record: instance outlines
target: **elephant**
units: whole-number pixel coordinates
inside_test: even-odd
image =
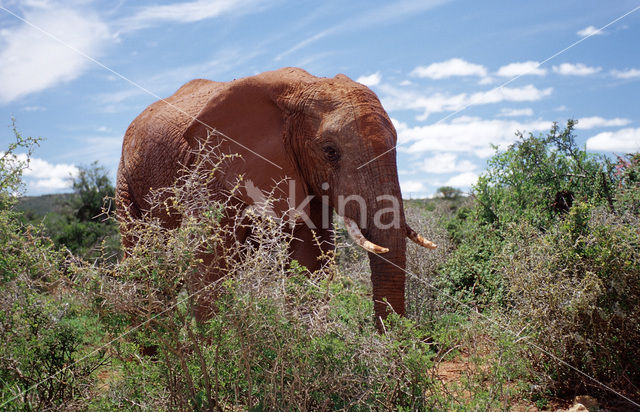
[[[183,164],[189,166],[191,149],[213,128],[223,136],[223,152],[240,154],[230,167],[254,187],[268,192],[275,181],[287,181],[290,189],[288,199],[275,199],[274,214],[284,217],[291,204],[300,206],[288,255],[313,272],[321,266],[319,256],[334,249],[333,213],[326,217],[326,208],[343,217],[347,231],[356,244],[368,251],[371,274],[375,319],[378,327],[391,311],[405,315],[406,238],[426,248],[437,247],[409,227],[405,220],[396,163],[396,130],[376,95],[367,87],[341,74],[331,78],[316,77],[299,68],[283,68],[227,82],[198,79],[186,83],[171,96],[151,104],[129,126],[124,137],[116,184],[116,211],[119,218],[126,214],[140,216],[147,210],[146,197],[151,188],[169,187],[175,180]],[[168,227],[178,227],[180,218],[173,216],[162,221]],[[243,207],[249,207],[255,200],[250,193],[240,198]],[[125,252],[135,240],[123,238]],[[208,281],[219,279],[224,273],[212,273]]]

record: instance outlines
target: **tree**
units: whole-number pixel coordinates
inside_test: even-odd
[[[463,193],[460,189],[449,186],[444,186],[437,189],[437,194],[443,198],[445,199],[454,200],[459,198]]]
[[[510,146],[504,151],[498,151],[488,162],[487,170],[480,177],[474,188],[474,195],[483,210],[480,216],[485,223],[497,225],[501,227],[510,222],[517,222],[523,219],[540,229],[547,228],[555,221],[557,214],[567,212],[574,200],[588,200],[595,204],[606,204],[613,212],[613,165],[603,156],[591,154],[577,145],[573,132],[576,121],[569,120],[563,131],[555,122],[548,135],[538,137],[517,132],[518,141]]]
[[[80,166],[78,176],[72,179],[72,186],[77,196],[73,199],[71,204],[75,211],[75,216],[78,220],[83,222],[90,221],[101,215],[105,201],[109,202],[115,195],[115,189],[108,175],[108,171],[95,160],[90,166]]]
[[[115,195],[115,189],[109,177],[108,171],[96,161],[88,166],[80,166],[78,175],[72,178],[72,186],[75,192],[73,197],[68,203],[69,212],[64,215],[50,218],[47,225],[48,232],[58,246],[64,246],[75,254],[88,258],[99,258],[104,251],[99,250],[101,245],[106,246],[108,256],[117,256],[119,252],[119,239],[115,222],[103,213],[103,206],[108,206]],[[106,245],[102,242],[106,241]]]

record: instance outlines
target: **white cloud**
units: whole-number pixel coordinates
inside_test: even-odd
[[[640,78],[640,69],[630,68],[631,69],[619,70],[611,70],[610,73],[613,76],[617,78],[623,79]]]
[[[93,65],[89,60],[69,48],[65,44],[93,57],[97,56],[109,37],[108,27],[95,15],[86,11],[66,9],[59,7],[33,9],[26,13],[24,18],[36,26],[60,39],[64,45],[25,23],[8,30],[10,34],[6,37],[0,55],[0,103],[8,103],[20,97],[52,87],[60,83],[72,81]]]
[[[448,111],[457,111],[469,106],[497,103],[504,101],[518,102],[539,100],[552,94],[553,88],[539,89],[530,84],[520,88],[511,88],[507,87],[497,88],[484,92],[478,92],[470,94],[464,93],[453,95],[438,93],[427,95],[401,89],[388,85],[382,84],[379,88],[383,93],[381,98],[384,107],[389,111],[398,110],[415,110],[424,112],[418,116],[418,120],[426,120],[430,114]]]
[[[481,78],[478,82],[478,84],[483,85],[491,84],[494,83],[495,79],[489,76]]]
[[[587,66],[581,63],[574,64],[570,63],[563,63],[558,66],[553,66],[553,72],[563,75],[585,76],[597,73],[597,72],[601,71],[601,67],[593,67]]]
[[[499,116],[506,117],[532,116],[533,116],[534,111],[530,108],[514,109],[507,108],[503,108],[500,112]]]
[[[24,105],[23,110],[27,112],[46,111],[46,107],[38,105],[27,105],[29,106],[25,106]]]
[[[70,188],[71,184],[70,178],[78,175],[78,168],[71,164],[59,163],[61,164],[52,164],[40,158],[30,158],[29,167],[23,171],[23,175],[27,184],[27,190],[29,194],[44,193],[51,193]],[[17,161],[26,162],[27,158],[26,154],[18,154],[16,157]]]
[[[589,150],[601,151],[634,152],[640,151],[640,128],[626,128],[611,132],[602,132],[588,139],[586,145]]]
[[[179,2],[162,5],[153,5],[140,8],[137,13],[120,21],[119,24],[122,32],[137,30],[158,24],[169,22],[184,23],[188,23],[218,17],[224,14],[254,12],[259,7],[260,1],[256,0],[199,0],[188,2]]]
[[[426,188],[423,182],[415,180],[409,180],[407,181],[400,181],[400,184],[402,193],[407,194],[414,192],[422,192],[426,191]]]
[[[513,77],[525,75],[531,75],[544,76],[547,70],[539,67],[540,63],[536,61],[527,61],[525,62],[517,62],[508,64],[500,67],[496,73],[496,75],[504,77]]]
[[[445,186],[459,187],[470,187],[477,182],[478,178],[478,174],[471,172],[467,172],[451,177],[445,184]]]
[[[375,86],[379,84],[382,78],[380,72],[376,72],[374,73],[369,75],[363,76],[358,77],[356,81],[369,87]]]
[[[483,158],[491,156],[494,152],[491,145],[507,145],[516,141],[515,132],[519,130],[528,132],[545,131],[550,129],[552,122],[541,120],[526,122],[521,122],[500,119],[486,120],[475,117],[464,116],[455,119],[448,123],[443,122],[425,126],[410,127],[405,123],[392,120],[398,133],[399,151],[414,153],[433,151],[464,153],[469,153]]]
[[[600,127],[625,126],[631,123],[631,120],[624,118],[619,118],[607,119],[597,116],[590,117],[580,118],[577,125],[576,124],[576,129],[580,129],[585,130]]]
[[[466,172],[470,172],[476,170],[477,166],[469,160],[458,161],[458,155],[454,153],[445,152],[436,154],[433,156],[424,160],[420,166],[422,170],[428,173],[441,174]]]
[[[605,32],[600,30],[597,28],[593,26],[589,26],[579,31],[578,30],[577,35],[581,37],[585,37],[593,35],[600,35],[605,34]]]
[[[453,58],[444,62],[433,63],[428,66],[417,66],[411,73],[412,76],[424,78],[439,79],[455,76],[474,76],[485,77],[487,74],[487,69],[481,65],[471,63],[459,58]]]

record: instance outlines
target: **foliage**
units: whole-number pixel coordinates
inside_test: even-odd
[[[640,383],[640,349],[637,344],[640,340],[640,309],[637,304],[640,299],[640,226],[639,216],[613,214],[603,206],[595,207],[587,203],[579,202],[573,206],[562,222],[545,233],[541,233],[527,224],[514,226],[509,245],[501,254],[505,277],[508,281],[510,307],[514,313],[513,328],[526,328],[539,345],[552,354],[599,381],[618,386],[618,390],[628,390],[630,385]],[[547,355],[532,349],[529,354],[542,369],[547,384],[559,390],[572,390],[589,388],[590,393],[603,392],[603,388]]]
[[[23,137],[16,128],[15,119],[12,119],[12,128],[15,142],[10,143],[6,151],[0,153],[0,210],[6,210],[16,203],[17,197],[21,190],[23,185],[22,179],[22,173],[28,166],[31,154],[36,146],[38,146],[41,139],[30,137]],[[15,150],[27,150],[26,156],[20,156]]]
[[[437,189],[436,193],[440,196],[445,199],[456,199],[462,196],[463,192],[460,189],[449,186],[444,186]]]
[[[489,160],[487,169],[474,188],[475,205],[460,208],[446,225],[457,246],[450,259],[443,264],[439,284],[449,293],[469,305],[507,314],[512,328],[529,332],[538,348],[527,351],[543,388],[559,391],[602,387],[556,360],[562,360],[598,379],[623,391],[639,384],[637,360],[640,356],[638,349],[640,313],[632,302],[640,300],[640,266],[638,222],[638,155],[627,155],[614,164],[604,157],[590,154],[577,146],[573,132],[575,122],[570,120],[562,131],[555,124],[546,136],[535,137],[518,134],[519,140],[504,151],[499,151]]]
[[[504,353],[482,369],[473,365],[461,385],[442,385],[436,365],[445,362],[456,346],[467,347],[458,330],[464,318],[425,313],[424,305],[437,303],[427,282],[434,277],[437,262],[446,260],[448,240],[443,230],[431,226],[435,217],[420,211],[407,211],[412,224],[443,246],[435,263],[410,247],[410,270],[424,274],[410,279],[408,304],[413,319],[389,318],[386,335],[379,335],[373,323],[368,270],[363,252],[347,248],[340,235],[336,258],[329,254],[324,268],[313,274],[286,256],[292,230],[284,223],[251,211],[236,221],[229,198],[210,198],[207,182],[226,161],[207,156],[170,188],[154,191],[149,200],[153,211],[142,218],[127,217],[124,225],[126,235],[136,239],[136,246],[124,261],[114,266],[76,266],[74,272],[91,274],[96,306],[114,336],[126,331],[127,324],[141,325],[126,339],[134,345],[117,344],[112,374],[123,377],[94,403],[106,409],[131,405],[145,409],[222,409],[237,408],[253,410],[384,409],[419,410],[456,408],[486,408],[509,402],[517,391],[496,390],[522,371],[504,370]],[[157,224],[156,218],[167,211],[185,216],[179,229],[166,229]],[[228,242],[229,235],[245,224],[248,218],[252,229],[251,243]],[[212,305],[206,325],[193,322],[198,302]],[[144,358],[141,363],[128,361],[138,351],[152,354],[152,359]],[[227,276],[219,280],[206,274],[224,266]],[[214,251],[221,260],[208,260],[198,251]],[[479,399],[464,398],[469,389],[481,395]],[[211,294],[218,298],[214,301],[206,301]],[[481,361],[468,359],[468,365]]]
[[[78,176],[72,179],[72,187],[77,196],[71,201],[71,206],[74,211],[75,217],[81,222],[91,221],[103,215],[104,204],[107,200],[107,209],[110,209],[110,204],[115,195],[115,190],[108,173],[105,167],[100,165],[95,161],[89,166],[80,166]]]
[[[65,247],[74,254],[88,259],[105,258],[109,260],[115,260],[120,254],[119,237],[116,224],[108,215],[113,212],[112,204],[115,194],[115,189],[110,179],[108,171],[102,166],[95,162],[88,166],[80,166],[78,176],[71,178],[74,193],[62,207],[60,212],[47,214],[44,223],[47,232],[56,245]]]
[[[201,160],[171,187],[154,190],[148,199],[152,211],[142,217],[124,217],[123,231],[136,245],[125,260],[107,259],[108,247],[86,249],[52,242],[13,209],[0,209],[0,392],[0,409],[188,410],[496,410],[532,404],[547,405],[552,394],[597,387],[581,375],[557,362],[556,357],[635,397],[629,382],[637,384],[639,272],[638,157],[630,154],[612,164],[576,148],[570,126],[549,136],[524,138],[495,159],[473,197],[406,201],[408,224],[440,246],[429,253],[410,243],[407,253],[407,318],[388,317],[383,335],[376,331],[372,317],[370,275],[366,253],[351,246],[343,228],[337,227],[336,252],[326,255],[323,269],[313,274],[287,256],[292,228],[253,209],[234,219],[233,187],[225,197],[211,198],[207,183],[229,160],[207,145],[195,154]],[[58,229],[65,222],[100,223],[90,220],[105,192],[104,168],[81,177],[97,184],[76,186],[92,193],[60,212]],[[166,212],[183,215],[181,226],[168,230],[158,222]],[[249,222],[252,229],[251,242],[237,243],[232,235]],[[0,191],[11,204],[20,179]],[[558,206],[556,191],[572,193],[572,202]],[[0,177],[14,173],[15,161],[1,164]],[[602,179],[591,188],[581,175]],[[48,221],[51,236],[64,234]],[[229,276],[217,278],[215,269],[223,269]],[[530,198],[550,195],[551,201]]]
[[[29,161],[6,161],[19,159],[14,150],[22,149],[30,153],[37,139],[23,138],[16,132],[16,143],[11,145],[0,163],[0,197],[4,204],[0,211],[0,310],[0,339],[2,346],[0,353],[0,403],[3,409],[9,409],[42,410],[80,400],[89,390],[91,383],[90,374],[101,362],[101,355],[89,356],[83,364],[74,364],[90,339],[89,330],[99,331],[89,325],[92,321],[83,310],[74,296],[62,296],[56,292],[64,288],[67,281],[64,268],[66,259],[40,231],[37,227],[23,224],[19,214],[6,207],[15,203],[15,195],[21,183],[19,177]]]
[[[640,152],[623,156],[618,156],[618,160],[615,166],[615,176],[618,183],[615,194],[616,204],[616,210],[620,212],[627,212],[634,215],[640,215]]]
[[[515,133],[519,140],[503,152],[498,152],[489,160],[487,169],[480,177],[474,189],[475,198],[482,207],[477,217],[485,224],[491,224],[501,229],[510,223],[516,223],[524,220],[541,230],[545,230],[555,222],[558,215],[568,210],[574,200],[587,201],[612,204],[613,185],[612,180],[613,166],[603,157],[590,154],[577,146],[573,132],[575,121],[569,120],[565,129],[561,130],[555,122],[547,136],[534,137],[531,133],[527,138],[520,132]]]

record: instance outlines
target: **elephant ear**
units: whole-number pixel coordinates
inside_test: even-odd
[[[234,186],[238,176],[242,175],[242,183],[239,196],[245,204],[268,207],[264,211],[279,218],[298,220],[310,215],[309,205],[306,201],[308,193],[307,187],[292,157],[290,148],[286,146],[289,139],[285,138],[286,113],[277,103],[274,97],[281,93],[282,84],[275,85],[255,77],[232,81],[214,92],[186,130],[184,136],[192,147],[197,147],[197,143],[205,140],[211,130],[216,131],[221,152],[227,154],[236,154],[241,155],[227,163],[222,175],[226,189]],[[264,203],[267,198],[274,200],[268,204]],[[296,213],[290,213],[297,208]]]

